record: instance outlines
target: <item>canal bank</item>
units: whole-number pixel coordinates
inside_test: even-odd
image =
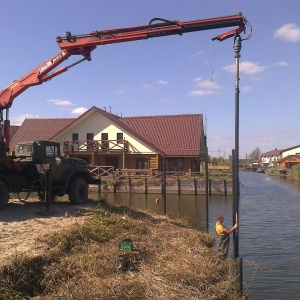
[[[300,246],[300,237],[295,223],[300,213],[300,184],[278,177],[250,172],[240,172],[240,222],[239,226],[240,234],[240,253],[243,258],[244,274],[244,289],[248,294],[248,300],[271,299],[269,300],[298,299],[300,292],[299,282],[300,268],[300,259],[298,253]],[[174,218],[181,217],[186,219],[192,227],[201,230],[206,230],[206,222],[205,195],[187,195],[167,194],[167,214]],[[161,194],[110,193],[103,193],[99,196],[110,203],[143,209],[159,214],[163,212],[162,200],[157,204],[155,199],[161,197]],[[215,217],[216,213],[223,213],[226,225],[230,228],[232,217],[232,195],[210,195],[209,200],[209,232],[214,236]],[[94,192],[90,196],[97,198],[98,194]],[[230,247],[232,248],[232,241]]]

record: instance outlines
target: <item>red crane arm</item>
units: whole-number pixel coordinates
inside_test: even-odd
[[[89,52],[87,54],[79,49],[71,49],[67,50],[63,50],[58,53],[54,56],[37,67],[19,79],[14,81],[13,83],[1,91],[0,92],[0,110],[9,108],[12,104],[14,99],[28,88],[32,86],[41,84],[46,81],[66,71],[75,64],[67,67],[65,66],[51,73],[49,73],[64,61],[74,54],[82,54],[85,58],[76,63],[76,64],[84,60],[89,59],[90,52],[94,49],[89,49]]]
[[[220,28],[238,26],[238,28],[213,38],[220,41],[240,33],[245,30],[246,21],[240,12],[238,15],[184,22],[176,21],[169,21],[156,18],[151,20],[148,25],[108,30],[94,31],[88,34],[72,36],[68,31],[66,37],[57,37],[57,42],[61,50],[60,52],[19,79],[14,81],[11,85],[0,91],[0,111],[9,108],[12,104],[14,99],[28,88],[42,83],[66,71],[71,67],[85,60],[91,60],[90,53],[99,45],[125,42],[165,36],[185,33]],[[66,66],[54,71],[55,68],[72,55],[82,55],[84,58],[73,64],[67,67]]]
[[[82,47],[95,46],[116,43],[132,41],[178,34],[180,35],[184,33],[207,30],[227,27],[238,26],[238,29],[234,31],[231,35],[232,36],[237,33],[240,33],[245,30],[245,20],[241,13],[236,15],[231,16],[207,19],[184,22],[176,21],[169,21],[156,18],[151,20],[148,25],[133,27],[98,31],[94,31],[88,34],[72,36],[69,31],[66,37],[57,37],[57,43],[62,50],[77,47]],[[215,38],[221,40],[221,35]],[[160,21],[160,23],[153,23],[156,21]]]

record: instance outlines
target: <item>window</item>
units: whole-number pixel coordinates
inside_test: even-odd
[[[116,157],[107,157],[106,156],[105,161],[106,166],[113,166],[115,171],[117,168],[118,170],[118,158]]]
[[[74,151],[78,151],[79,149],[79,145],[78,141],[79,137],[78,133],[73,133],[72,135],[72,139],[71,152],[73,153]]]
[[[87,133],[87,140],[90,141],[94,140],[94,133]]]
[[[108,137],[108,133],[101,133],[101,143],[102,147],[100,148],[104,149],[108,149],[109,147]]]
[[[17,153],[18,152],[20,154],[24,155],[28,154],[26,155],[31,155],[32,153],[32,149],[33,151],[32,145],[21,145],[19,146],[18,147]]]
[[[94,141],[93,143],[94,138],[94,134],[92,133],[87,133],[87,149],[93,149],[94,147]]]
[[[117,143],[122,143],[124,138],[123,137],[123,133],[117,133]]]
[[[149,159],[147,158],[136,158],[136,169],[149,169]]]
[[[49,158],[54,158],[58,156],[59,156],[59,150],[57,146],[51,145],[46,145],[46,157]]]
[[[167,171],[178,171],[182,172],[183,170],[183,158],[167,158],[166,163],[166,167]]]

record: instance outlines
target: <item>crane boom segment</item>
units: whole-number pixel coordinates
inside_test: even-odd
[[[162,21],[162,19],[155,18],[150,21],[149,25],[138,26],[132,27],[98,31],[94,31],[88,34],[75,35],[73,37],[69,31],[65,37],[57,36],[57,43],[62,50],[77,47],[95,46],[116,43],[132,41],[165,36],[173,35],[206,30],[228,27],[239,26],[239,33],[245,29],[245,22],[244,17],[240,14],[232,16],[184,22],[163,20],[164,22],[156,23],[152,23],[157,20]]]

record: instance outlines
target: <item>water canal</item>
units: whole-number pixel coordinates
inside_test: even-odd
[[[299,254],[300,244],[300,234],[298,224],[298,219],[300,215],[300,183],[292,183],[287,180],[256,173],[240,172],[241,189],[240,204],[240,225],[239,229],[240,245],[240,255],[243,259],[244,277],[244,291],[248,291],[248,300],[268,299],[272,300],[283,299],[300,299],[300,258]],[[205,195],[167,195],[167,214],[172,217],[185,217],[195,229],[206,230],[206,206]],[[108,202],[112,204],[121,204],[162,214],[163,208],[162,203],[156,204],[154,200],[162,195],[148,194],[132,194],[122,193],[114,194],[100,194]],[[215,214],[223,213],[227,227],[231,226],[232,214],[232,196],[209,196],[209,232],[214,234]]]

